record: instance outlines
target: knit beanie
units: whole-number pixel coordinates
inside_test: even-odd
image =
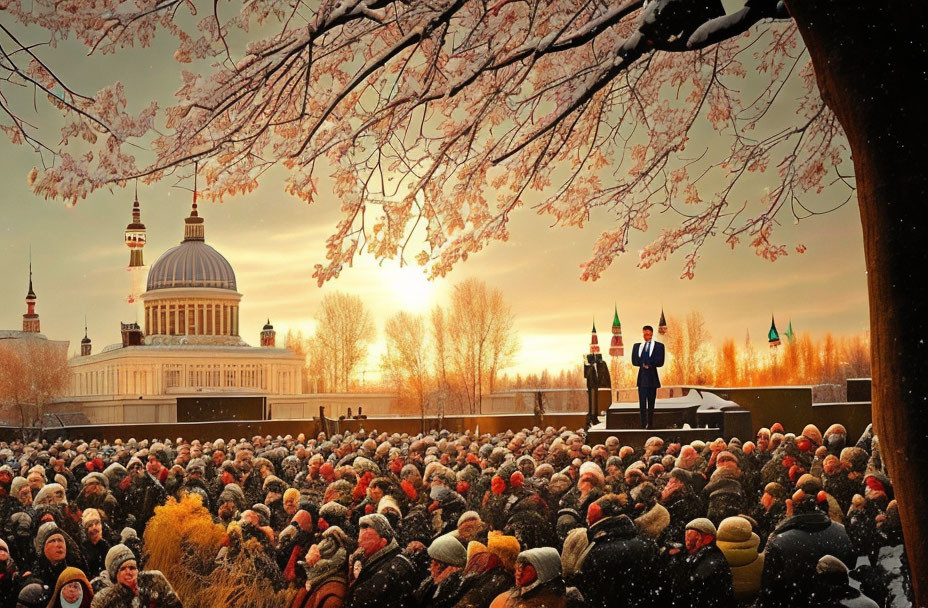
[[[36,534],[34,545],[35,550],[37,555],[42,555],[44,547],[50,537],[56,534],[60,534],[65,538],[66,542],[69,538],[65,532],[53,521],[41,524]]]
[[[105,557],[105,567],[112,582],[115,584],[119,568],[126,562],[132,560],[137,560],[134,554],[125,544],[117,544],[110,548]]]
[[[81,481],[82,486],[87,486],[90,482],[95,481],[105,488],[109,488],[109,480],[102,473],[94,472],[85,476]]]
[[[432,541],[428,549],[428,555],[433,559],[448,565],[456,567],[465,567],[467,559],[467,551],[452,533],[448,533],[438,537]]]
[[[587,461],[579,468],[579,480],[582,481],[586,480],[598,487],[605,485],[605,476],[600,466],[596,463],[592,461]]]
[[[262,488],[265,493],[271,492],[282,493],[288,488],[287,484],[282,480],[274,475],[269,475],[264,480]]]
[[[120,542],[125,544],[128,540],[133,539],[138,540],[138,536],[136,530],[131,527],[124,527],[120,533]]]
[[[271,511],[269,507],[262,503],[259,503],[252,506],[252,510],[259,516],[259,525],[264,526],[269,525],[271,516]]]
[[[25,487],[28,483],[26,478],[21,476],[17,476],[12,480],[10,490],[10,495],[16,498],[19,494],[23,487]]]
[[[337,502],[333,501],[324,504],[319,510],[319,517],[324,518],[327,522],[332,523],[336,521],[342,521],[346,519],[349,513],[347,507]]]
[[[82,513],[81,520],[83,526],[87,526],[89,522],[94,521],[100,521],[102,524],[102,520],[100,512],[96,509],[92,508],[86,508]]]
[[[219,504],[230,501],[234,503],[237,509],[241,510],[245,505],[245,498],[242,489],[237,484],[231,483],[226,485],[220,493],[218,503]]]
[[[53,494],[60,491],[63,498],[63,504],[67,504],[67,499],[65,496],[65,491],[64,487],[57,483],[50,483],[42,487],[36,495],[33,501],[35,505],[43,504],[51,498]]]
[[[487,547],[489,551],[498,557],[507,571],[514,572],[515,564],[521,549],[518,539],[514,536],[503,535],[501,531],[490,531],[488,534]]]
[[[363,527],[367,526],[371,527],[377,532],[380,537],[389,541],[393,540],[395,534],[393,529],[386,517],[378,513],[363,516],[359,520],[359,527]]]
[[[42,584],[38,583],[32,583],[23,587],[20,592],[17,601],[17,606],[23,606],[26,608],[44,608],[48,602],[46,595],[46,590]]]

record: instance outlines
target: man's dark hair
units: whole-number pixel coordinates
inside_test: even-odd
[[[642,329],[644,332],[644,330],[648,330],[652,332],[653,334],[653,327],[649,325],[645,325]]]

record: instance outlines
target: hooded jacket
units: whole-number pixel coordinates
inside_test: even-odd
[[[80,583],[83,589],[83,594],[79,606],[81,608],[90,608],[94,595],[89,582],[83,572],[77,568],[69,567],[64,569],[59,577],[48,605],[48,608],[62,608],[64,605],[61,600],[60,594],[63,587],[68,584],[75,581]]]
[[[517,563],[529,564],[535,569],[537,576],[535,580],[529,584],[521,587],[517,587],[499,596],[490,604],[490,608],[564,608],[566,604],[566,590],[561,574],[561,568],[560,557],[556,549],[549,546],[526,550],[519,554]]]
[[[162,573],[156,570],[138,572],[137,589],[137,594],[131,589],[123,584],[117,583],[103,589],[94,598],[90,608],[121,608],[137,605],[132,602],[137,601],[139,606],[150,608],[182,608],[182,604],[170,584]]]

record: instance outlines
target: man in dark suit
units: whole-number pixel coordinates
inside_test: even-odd
[[[653,335],[653,328],[647,324],[643,329],[644,343],[635,343],[632,352],[632,365],[639,368],[637,380],[641,424],[643,428],[652,429],[657,388],[661,386],[657,368],[663,366],[665,353],[664,345],[652,339]]]

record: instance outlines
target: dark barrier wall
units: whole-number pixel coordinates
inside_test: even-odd
[[[265,408],[266,398],[261,396],[247,397],[206,396],[202,397],[180,397],[176,398],[177,422],[203,422],[233,420],[263,420],[265,416]]]
[[[830,425],[837,423],[844,425],[848,432],[848,441],[852,444],[857,440],[872,420],[871,402],[864,402],[826,403],[812,405],[813,415],[811,421],[824,433]]]
[[[730,400],[751,412],[752,424],[755,430],[764,427],[769,427],[776,422],[780,422],[788,432],[799,434],[804,426],[812,422],[812,389],[809,385],[800,387],[757,387],[735,388],[707,388],[706,391],[713,393],[724,399]]]
[[[846,384],[847,388],[847,398],[848,402],[869,402],[872,400],[871,391],[871,378],[856,378],[854,379],[848,379]]]
[[[230,421],[140,424],[130,425],[93,425],[46,429],[42,433],[45,438],[53,440],[59,437],[74,439],[85,439],[96,438],[111,441],[117,438],[154,439],[177,438],[209,440],[249,437],[256,435],[280,435],[305,433],[308,437],[318,432],[315,419],[304,420]],[[526,414],[489,416],[458,416],[446,417],[439,428],[437,419],[427,419],[427,429],[445,429],[455,432],[470,430],[482,433],[495,433],[532,427],[538,424],[533,415]],[[340,430],[356,431],[362,428],[368,431],[376,430],[391,433],[418,433],[421,427],[421,419],[396,417],[341,421]],[[543,426],[566,427],[574,430],[582,428],[585,421],[585,414],[571,413],[559,414],[545,414]],[[8,441],[20,437],[19,428],[0,427],[0,439]]]

